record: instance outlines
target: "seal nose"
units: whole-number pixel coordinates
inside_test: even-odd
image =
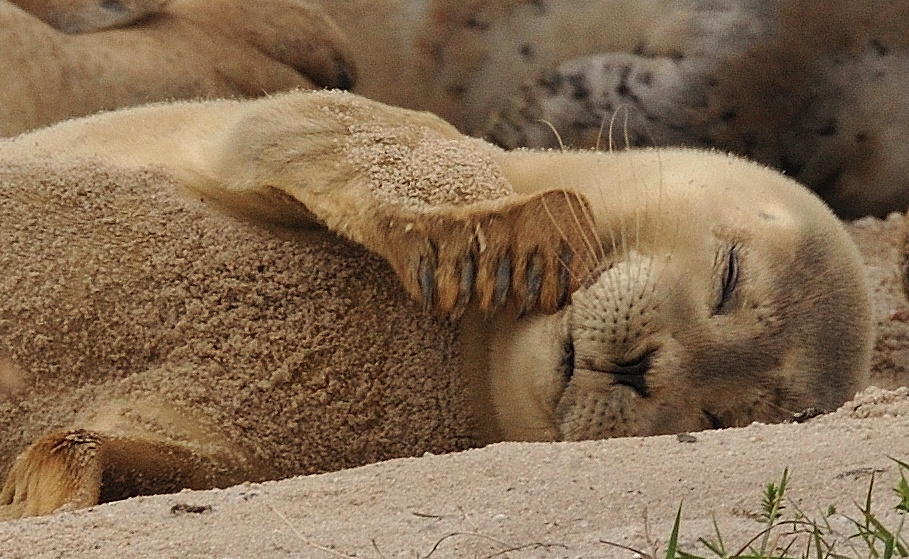
[[[610,372],[616,380],[616,384],[627,386],[632,388],[642,397],[649,397],[649,391],[646,381],[646,375],[650,369],[653,356],[656,350],[649,350],[637,358],[623,362],[616,362],[613,368]]]

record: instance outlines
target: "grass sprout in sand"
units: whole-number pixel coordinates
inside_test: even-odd
[[[786,492],[791,478],[787,467],[778,482],[770,482],[764,487],[758,519],[764,526],[746,542],[730,546],[724,541],[719,525],[714,521],[714,535],[710,538],[701,537],[697,540],[705,549],[697,553],[680,549],[680,534],[683,505],[679,507],[663,556],[667,559],[886,559],[909,556],[909,544],[902,533],[909,507],[909,464],[891,457],[899,467],[899,479],[893,490],[899,502],[893,507],[901,513],[896,526],[888,527],[872,511],[873,474],[863,503],[855,503],[858,515],[841,515],[852,533],[845,535],[831,525],[830,519],[838,515],[837,506],[831,505],[817,518],[811,518],[786,498]],[[652,559],[657,556],[611,542],[601,541],[605,544],[626,549],[635,553],[637,557]]]

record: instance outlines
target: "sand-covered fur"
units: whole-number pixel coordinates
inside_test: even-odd
[[[230,97],[253,97],[296,88],[328,87],[351,88],[355,78],[355,67],[345,38],[319,7],[300,0],[274,0],[252,3],[235,0],[174,0],[131,26],[81,34],[67,34],[7,1],[0,2],[0,49],[5,55],[0,75],[0,135],[9,136],[69,118],[121,107],[174,99]],[[23,8],[56,13],[83,15],[93,7],[93,3],[22,2]],[[151,6],[140,2],[128,6]]]
[[[857,250],[834,215],[808,190],[766,167],[723,154],[674,149],[610,153],[508,152],[466,136],[432,114],[408,111],[340,92],[295,92],[254,101],[219,101],[150,105],[63,123],[0,143],[0,269],[0,428],[6,434],[0,452],[6,480],[0,493],[0,516],[11,517],[75,508],[136,494],[268,479],[501,440],[569,440],[666,433],[784,420],[807,408],[833,410],[866,384],[873,338],[869,294]],[[430,319],[405,293],[448,319]]]
[[[3,159],[3,309],[0,315],[4,361],[0,395],[0,449],[4,472],[12,466],[10,458],[44,435],[51,435],[31,453],[45,452],[20,479],[41,479],[39,487],[5,489],[3,500],[28,493],[28,504],[23,510],[3,510],[3,515],[48,512],[66,502],[77,507],[143,492],[229,485],[247,479],[265,479],[335,469],[417,452],[461,449],[471,441],[466,407],[458,401],[457,355],[450,326],[423,314],[403,293],[386,264],[357,247],[318,231],[284,231],[244,222],[212,210],[210,202],[183,197],[167,175],[146,171],[138,174],[97,164],[51,164]],[[94,478],[72,488],[73,494],[43,494],[59,475],[68,491],[66,474],[53,469],[86,467]]]
[[[342,468],[398,456],[454,450],[476,443],[452,325],[427,315],[407,296],[386,263],[314,225],[320,223],[381,253],[398,255],[402,273],[419,268],[429,248],[443,271],[447,246],[470,241],[482,225],[489,231],[485,255],[477,261],[475,300],[491,306],[496,269],[486,270],[485,258],[504,253],[548,255],[537,301],[526,309],[555,304],[555,292],[575,288],[584,261],[562,267],[558,228],[525,220],[532,228],[513,249],[507,237],[510,207],[537,196],[516,196],[483,152],[495,149],[464,137],[431,115],[406,114],[335,93],[317,97],[301,93],[253,105],[230,101],[147,107],[65,123],[2,144],[2,266],[0,420],[2,469],[9,477],[0,495],[2,517],[37,514],[145,493],[214,486]],[[474,222],[433,214],[433,208],[481,201],[464,211]],[[448,224],[470,223],[462,240]],[[534,240],[556,241],[556,249],[541,250]],[[558,215],[561,198],[548,206]]]

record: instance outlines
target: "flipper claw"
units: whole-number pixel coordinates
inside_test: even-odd
[[[493,299],[493,311],[497,311],[503,307],[507,300],[512,278],[512,262],[510,256],[506,255],[499,261],[496,271],[496,278],[495,289]]]
[[[527,268],[525,273],[526,287],[526,292],[518,315],[522,317],[538,305],[542,286],[542,277],[541,264],[539,256],[535,254],[528,261]]]
[[[434,308],[436,295],[435,272],[436,267],[433,256],[429,255],[420,257],[418,272],[418,279],[422,294],[422,299],[424,311],[429,312]]]

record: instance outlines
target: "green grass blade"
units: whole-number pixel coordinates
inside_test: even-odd
[[[667,541],[666,559],[677,559],[677,548],[680,525],[682,506],[680,503],[670,536],[668,543]]]

